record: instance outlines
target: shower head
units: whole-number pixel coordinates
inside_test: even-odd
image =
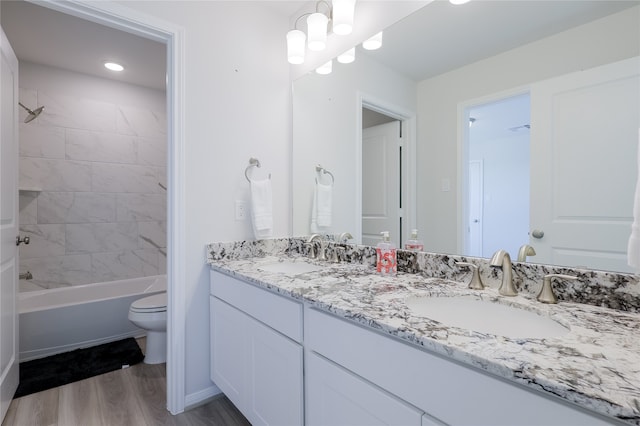
[[[30,109],[24,105],[20,102],[18,102],[20,106],[24,108],[28,113],[28,116],[25,118],[24,123],[28,123],[38,117],[43,110],[45,106],[38,107],[37,109],[33,110]]]

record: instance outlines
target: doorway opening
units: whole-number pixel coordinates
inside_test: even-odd
[[[513,254],[517,253],[519,246],[529,241],[529,221],[530,141],[530,99],[529,92],[513,96],[497,98],[467,107],[464,111],[464,122],[468,124],[468,131],[463,142],[464,174],[462,194],[465,214],[463,220],[464,254],[468,256],[489,257],[498,249],[504,249]]]

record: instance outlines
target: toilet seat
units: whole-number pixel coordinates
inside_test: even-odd
[[[133,302],[130,307],[130,312],[143,313],[166,312],[167,308],[167,293],[163,292],[158,294],[139,299]]]

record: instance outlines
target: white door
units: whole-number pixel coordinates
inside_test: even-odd
[[[399,246],[401,240],[400,231],[400,141],[400,120],[364,129],[363,128],[362,139],[362,244],[376,246],[381,239],[380,232],[389,231],[391,239]]]
[[[469,256],[483,257],[482,248],[483,236],[482,232],[483,198],[483,163],[479,160],[469,161],[468,189],[469,187],[468,234],[467,239],[469,246],[465,253]]]
[[[0,235],[0,380],[0,415],[3,420],[18,384],[19,379],[18,368],[18,330],[16,305],[18,280],[18,252],[15,240],[19,230],[18,217],[18,187],[17,183],[18,145],[17,117],[18,99],[18,62],[5,34],[0,27],[1,38],[0,45],[1,64],[0,75]]]
[[[640,58],[623,61],[563,76],[538,83],[531,88],[531,214],[530,243],[537,251],[536,262],[588,267],[605,270],[629,271],[626,261],[626,252],[633,212],[633,202],[637,171],[638,129],[640,125]]]

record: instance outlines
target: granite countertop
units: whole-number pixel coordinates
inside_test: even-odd
[[[260,270],[260,266],[284,260],[314,263],[305,258],[282,255],[236,259],[208,260],[212,268],[269,290],[307,303],[317,308],[401,339],[501,377],[556,396],[594,411],[633,424],[640,425],[640,315],[583,304],[563,302],[553,305],[542,304],[526,296],[502,297],[493,287],[478,291],[466,289],[466,284],[440,278],[426,278],[420,275],[405,273],[392,277],[378,276],[370,265],[314,262],[323,268],[318,271],[292,275]],[[510,338],[450,327],[430,319],[412,315],[404,300],[412,296],[448,297],[457,295],[467,295],[519,307],[553,319],[568,328],[570,332],[559,338]]]

